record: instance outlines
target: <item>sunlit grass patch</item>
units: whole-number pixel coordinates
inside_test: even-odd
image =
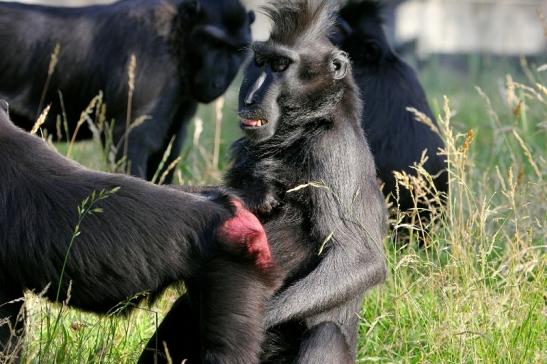
[[[387,242],[387,255],[391,273],[385,285],[374,290],[365,301],[362,313],[359,358],[360,362],[457,363],[544,363],[547,359],[547,321],[546,296],[547,292],[546,255],[547,187],[545,183],[547,99],[541,74],[529,74],[528,84],[514,82],[510,76],[505,77],[498,96],[489,96],[480,88],[475,95],[485,109],[468,120],[462,119],[466,105],[443,100],[439,121],[446,145],[444,152],[450,160],[450,195],[444,216],[438,223],[428,226],[427,248],[422,248],[410,241],[403,246]]]

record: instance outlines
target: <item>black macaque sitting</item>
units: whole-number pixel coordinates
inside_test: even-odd
[[[347,52],[351,58],[356,81],[360,88],[362,98],[365,104],[365,111],[362,116],[362,124],[377,166],[379,177],[384,184],[384,193],[394,201],[397,195],[394,171],[403,171],[411,175],[417,175],[412,166],[420,161],[423,151],[427,150],[427,161],[423,167],[435,178],[435,187],[440,192],[448,193],[448,176],[445,156],[439,154],[439,150],[445,147],[441,137],[428,126],[415,120],[415,115],[406,109],[412,107],[428,116],[436,126],[436,124],[424,91],[414,70],[394,52],[386,37],[381,16],[382,7],[379,1],[350,1],[340,12],[338,32],[334,37],[341,48]],[[415,207],[411,194],[405,188],[400,187],[398,204],[401,211],[406,211]],[[419,203],[418,208],[424,207]]]
[[[383,247],[387,210],[377,182],[374,161],[360,125],[362,106],[358,89],[352,77],[350,61],[346,53],[333,46],[327,37],[334,26],[333,15],[336,10],[330,1],[300,0],[273,1],[265,8],[273,23],[273,30],[269,41],[253,43],[254,61],[247,68],[240,92],[239,113],[245,137],[233,145],[234,164],[225,177],[226,185],[237,192],[251,209],[260,212],[274,258],[284,276],[283,286],[268,303],[265,319],[268,336],[262,348],[261,363],[353,363],[356,355],[359,316],[365,291],[384,281],[387,274]],[[165,343],[174,362],[186,360],[190,364],[199,362],[199,342],[196,338],[181,343],[176,323],[186,321],[188,331],[194,331],[199,324],[194,312],[200,303],[201,291],[207,287],[195,286],[178,300],[150,341],[140,363],[153,363],[155,353],[163,363],[166,359],[163,353],[156,353],[154,342]],[[192,356],[183,356],[192,348],[196,349]]]
[[[65,127],[57,125],[57,115],[66,115],[70,137],[74,132],[81,113],[101,90],[107,106],[106,120],[115,120],[113,140],[118,147],[118,160],[127,152],[131,175],[152,179],[171,140],[175,136],[170,156],[164,165],[168,166],[180,153],[188,122],[194,114],[199,102],[208,103],[223,94],[234,78],[246,56],[246,50],[251,40],[250,24],[254,21],[254,12],[247,12],[239,0],[123,0],[112,4],[70,8],[0,2],[0,45],[3,50],[0,60],[0,97],[10,102],[12,118],[17,125],[30,130],[42,108],[51,103],[49,115],[43,127],[52,135],[66,138]],[[135,83],[132,98],[129,102],[128,70],[131,55],[135,55],[136,61]],[[56,66],[48,81],[48,70],[51,56],[58,44],[59,50]],[[140,117],[149,117],[143,124],[129,131],[126,124]],[[91,138],[91,132],[85,123],[76,137]]]
[[[210,190],[201,194],[191,194],[168,187],[154,185],[137,178],[88,170],[51,150],[44,141],[14,126],[7,116],[7,103],[0,101],[0,361],[17,362],[20,358],[25,328],[23,298],[24,290],[45,291],[46,298],[96,313],[108,313],[119,304],[141,293],[149,292],[152,300],[173,282],[185,281],[189,287],[200,285],[202,295],[199,305],[193,306],[200,318],[199,327],[190,333],[185,331],[187,322],[172,322],[180,337],[189,336],[201,342],[200,361],[207,363],[256,363],[264,336],[263,319],[265,302],[279,285],[265,233],[257,218],[242,206],[241,201],[220,189]]]

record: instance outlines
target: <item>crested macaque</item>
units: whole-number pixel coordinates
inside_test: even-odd
[[[262,347],[261,363],[353,363],[356,355],[359,315],[365,293],[368,289],[384,281],[387,272],[382,242],[386,231],[386,206],[377,182],[374,161],[361,127],[362,105],[358,88],[353,79],[349,56],[330,42],[329,35],[333,29],[336,10],[330,1],[300,0],[273,1],[265,8],[274,25],[269,41],[252,43],[254,59],[246,69],[239,96],[239,114],[244,137],[233,145],[233,165],[225,177],[225,185],[240,195],[251,210],[258,212],[266,231],[274,259],[283,277],[283,285],[268,302],[265,314],[266,341]],[[151,362],[155,339],[170,348],[193,347],[197,351],[190,357],[171,352],[171,357],[175,363],[187,359],[189,364],[199,362],[199,343],[195,339],[179,343],[174,323],[182,321],[197,325],[193,312],[200,301],[200,290],[207,288],[197,286],[179,299],[169,312],[141,357],[141,363]]]

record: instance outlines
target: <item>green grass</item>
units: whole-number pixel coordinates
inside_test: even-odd
[[[428,249],[420,248],[412,241],[402,246],[386,239],[386,249],[390,272],[385,284],[372,290],[367,296],[362,309],[358,358],[359,362],[444,363],[547,363],[547,298],[546,255],[547,187],[545,183],[547,132],[547,71],[539,72],[533,65],[513,78],[529,88],[508,84],[507,66],[494,64],[466,75],[441,69],[433,64],[422,72],[421,76],[436,114],[440,115],[451,162],[451,193],[445,218],[433,227],[427,241]],[[29,294],[29,324],[27,360],[31,362],[79,363],[84,362],[120,363],[134,361],[154,330],[156,319],[160,320],[178,294],[170,289],[152,310],[143,307],[127,318],[94,316],[42,301]],[[178,177],[182,182],[197,184],[217,182],[226,164],[229,145],[239,134],[235,111],[236,92],[232,89],[228,94],[223,120],[220,169],[211,163],[214,146],[215,113],[213,105],[201,107],[199,114],[203,121],[203,133],[194,139],[195,123],[190,128]],[[107,168],[96,141],[76,144],[72,157],[93,168]],[[489,98],[480,95],[475,86],[480,87]],[[59,151],[66,152],[66,145],[58,144]],[[443,95],[451,102],[446,106]]]

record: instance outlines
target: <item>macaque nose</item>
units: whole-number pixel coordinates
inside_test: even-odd
[[[257,95],[264,84],[265,81],[267,76],[266,73],[263,72],[258,78],[254,84],[251,90],[246,97],[244,101],[247,106],[252,105],[256,102]]]
[[[246,106],[249,106],[254,104],[255,102],[254,94],[253,93],[249,93],[245,99],[244,102]]]

